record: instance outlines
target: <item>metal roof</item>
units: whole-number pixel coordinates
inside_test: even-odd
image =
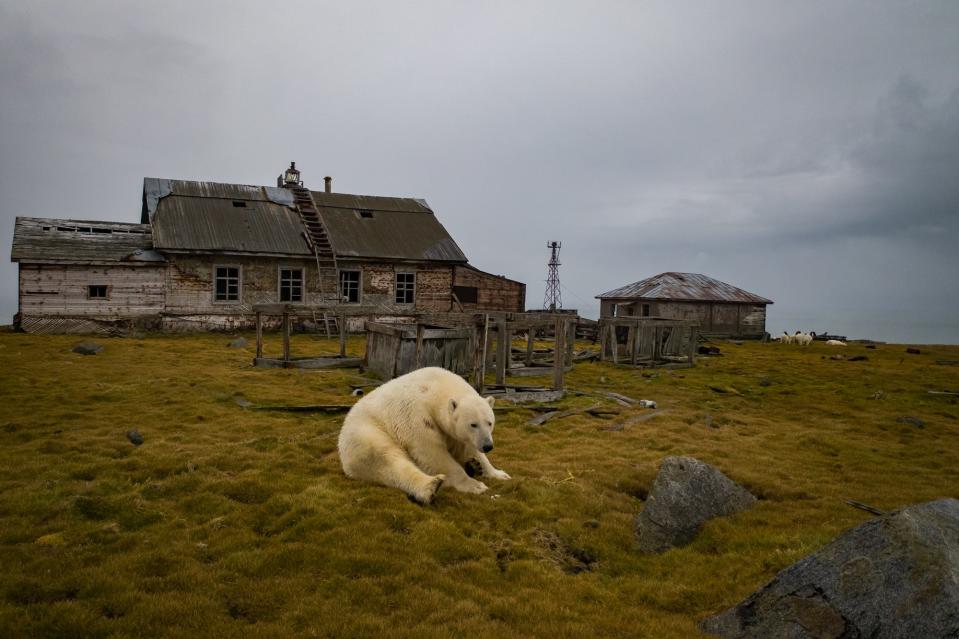
[[[600,299],[643,299],[689,301],[707,301],[760,304],[773,304],[771,300],[752,293],[702,274],[690,273],[666,272],[595,296]]]
[[[42,218],[16,217],[11,256],[14,262],[63,262],[108,263],[121,261],[138,263],[149,262],[161,262],[165,259],[153,250],[150,225],[111,222]]]
[[[313,191],[312,196],[329,234],[336,257],[349,257],[466,263],[467,258],[423,199],[381,197],[319,192]]]
[[[293,195],[282,188],[148,178],[144,182],[144,200],[143,217],[152,223],[155,248],[159,250],[265,254],[307,256],[313,255],[304,236],[305,230],[297,212],[292,207]]]

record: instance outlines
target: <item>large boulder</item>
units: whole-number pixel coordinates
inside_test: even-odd
[[[84,355],[95,355],[101,352],[105,347],[94,342],[80,342],[73,347],[72,352]]]
[[[702,524],[715,517],[726,516],[745,510],[755,502],[756,498],[745,489],[732,481],[716,468],[691,457],[667,457],[662,462],[643,510],[636,518],[634,527],[640,551],[647,553],[663,552],[673,547],[686,545],[693,540]]]
[[[767,585],[733,608],[701,623],[705,632],[727,638],[839,639],[843,638],[898,639],[959,637],[959,499],[942,499],[905,508],[862,524],[842,534],[822,549],[783,570]]]

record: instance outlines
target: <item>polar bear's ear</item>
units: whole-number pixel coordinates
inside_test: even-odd
[[[449,401],[449,405],[450,411],[451,413],[455,411],[458,405],[456,401],[454,401],[456,400],[451,398]]]
[[[493,407],[495,402],[495,398],[492,396],[488,396],[485,398],[491,408]]]

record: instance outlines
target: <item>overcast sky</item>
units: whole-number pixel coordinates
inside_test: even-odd
[[[665,271],[701,272],[772,299],[767,326],[770,331],[805,329],[896,341],[959,342],[959,2],[838,1],[492,2],[57,2],[0,0],[0,322],[9,322],[17,307],[17,266],[8,261],[15,215],[139,222],[143,176],[270,185],[291,159],[296,161],[308,186],[321,190],[323,175],[333,175],[335,192],[424,197],[475,266],[527,282],[527,307],[542,306],[549,240],[561,240],[563,304],[595,318],[598,293]]]

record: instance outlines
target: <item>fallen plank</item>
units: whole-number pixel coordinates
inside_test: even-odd
[[[554,419],[559,419],[579,414],[589,414],[595,416],[620,414],[617,409],[603,408],[598,404],[585,408],[577,408],[550,412],[539,415],[531,419],[527,424],[539,426]]]
[[[605,426],[597,427],[601,430],[616,432],[621,431],[630,426],[648,421],[653,418],[669,412],[668,409],[664,409],[653,412],[641,414],[628,419],[622,422]]]
[[[950,366],[959,366],[959,360],[935,360],[935,364],[939,365]]]
[[[290,412],[304,413],[317,412],[331,413],[346,412],[352,408],[352,404],[331,404],[309,405],[294,406],[276,405],[258,405],[252,404],[244,407],[254,410],[265,411]]]
[[[940,391],[931,390],[927,391],[928,394],[937,395],[955,396],[959,396],[959,392],[949,391]]]
[[[887,514],[887,512],[883,510],[870,506],[854,500],[846,499],[845,498],[844,502],[849,505],[853,507],[870,513],[878,516],[882,516]]]

